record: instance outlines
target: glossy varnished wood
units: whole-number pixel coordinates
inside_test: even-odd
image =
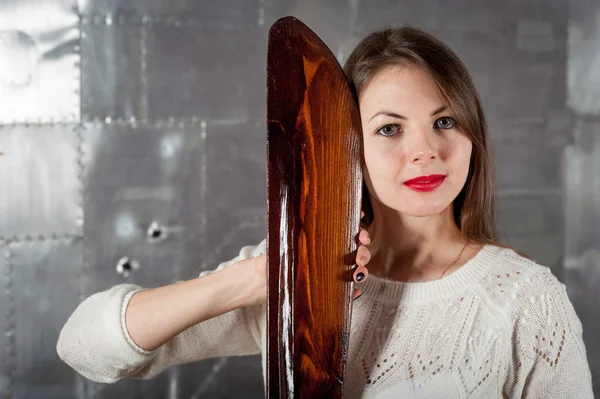
[[[352,269],[360,220],[361,174],[361,136],[358,110],[343,71],[325,44],[307,27],[295,18],[287,17],[275,22],[269,33],[267,68],[267,151],[268,169],[267,196],[268,230],[267,234],[268,288],[267,397],[272,398],[340,398],[342,393],[350,329],[352,283]]]

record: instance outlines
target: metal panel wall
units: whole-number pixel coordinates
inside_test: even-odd
[[[574,112],[575,116],[571,126],[573,137],[572,142],[565,149],[564,165],[565,227],[564,265],[565,271],[565,283],[575,307],[583,323],[587,339],[586,343],[594,380],[596,396],[600,396],[600,322],[598,307],[600,300],[600,123],[600,32],[600,5],[597,1],[583,0],[572,0],[570,6],[570,19],[568,27],[567,96],[567,103]]]
[[[234,256],[242,245],[258,243],[265,235],[265,131],[264,116],[266,37],[269,25],[282,15],[295,15],[314,28],[342,62],[364,32],[389,24],[409,23],[427,29],[449,44],[464,60],[476,80],[490,122],[506,241],[548,266],[565,282],[582,321],[597,394],[600,390],[600,323],[596,310],[600,289],[600,85],[597,72],[600,66],[600,6],[595,0],[431,0],[202,0],[0,0],[0,232],[0,398],[192,398],[263,397],[259,357],[216,359],[174,368],[149,381],[124,381],[111,385],[95,384],[77,375],[58,359],[54,349],[60,328],[81,299],[125,280],[151,287],[194,276]],[[140,266],[132,272],[119,274],[117,264],[125,259]]]

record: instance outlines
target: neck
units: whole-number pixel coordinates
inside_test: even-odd
[[[439,214],[422,217],[411,216],[402,214],[395,210],[373,201],[374,219],[368,230],[371,238],[369,249],[372,258],[369,264],[369,272],[379,276],[401,281],[418,281],[435,280],[457,268],[469,258],[469,251],[464,251],[466,244],[454,220],[452,205],[447,208]]]

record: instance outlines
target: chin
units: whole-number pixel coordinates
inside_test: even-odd
[[[404,200],[400,203],[396,202],[392,207],[402,214],[415,217],[425,217],[437,215],[447,210],[452,203],[453,198],[447,195],[439,195],[435,196],[431,196],[427,198],[419,197],[411,197],[403,196]]]
[[[427,193],[418,193],[408,188],[404,187],[397,191],[381,190],[383,195],[375,195],[373,190],[369,188],[371,199],[376,201],[388,208],[395,210],[401,214],[413,217],[426,217],[438,215],[448,210],[458,195],[458,191],[455,196],[454,190],[447,187],[441,187],[437,190]]]
[[[447,210],[450,204],[423,204],[411,206],[406,204],[404,204],[400,209],[396,208],[399,212],[408,216],[419,217],[425,217],[437,215]]]

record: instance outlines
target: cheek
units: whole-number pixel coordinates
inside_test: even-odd
[[[367,187],[370,193],[374,198],[379,200],[379,195],[385,195],[384,192],[386,187],[391,187],[390,182],[393,180],[392,173],[393,163],[388,159],[390,155],[387,155],[385,149],[375,141],[370,138],[364,141],[364,179]]]
[[[452,169],[460,169],[455,171],[461,175],[468,172],[472,151],[472,143],[469,138],[459,133],[458,132],[453,139],[444,149],[441,153],[443,161],[448,164]]]
[[[377,181],[389,180],[393,178],[405,157],[401,152],[394,149],[393,143],[387,143],[383,140],[370,140],[364,143],[364,158],[366,166],[372,180],[376,184]]]
[[[467,142],[461,147],[460,156],[460,161],[465,171],[465,173],[468,173],[468,171],[472,154],[472,143],[471,141],[467,139]]]

